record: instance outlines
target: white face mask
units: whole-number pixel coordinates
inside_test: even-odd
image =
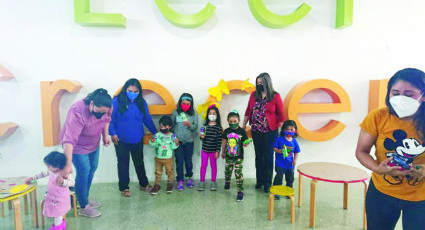
[[[217,117],[216,115],[208,115],[208,119],[211,121],[216,121]]]
[[[401,118],[408,117],[414,115],[420,106],[421,103],[418,101],[420,100],[422,96],[418,99],[416,99],[409,97],[401,95],[397,95],[390,98],[389,101],[392,107],[400,119]]]

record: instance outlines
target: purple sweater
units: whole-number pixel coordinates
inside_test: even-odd
[[[99,146],[101,135],[104,129],[105,125],[111,121],[111,109],[104,115],[103,115],[101,119],[97,119],[89,110],[89,105],[86,105],[82,99],[73,104],[69,109],[65,123],[61,133],[61,139],[62,145],[66,143],[72,144],[74,148],[73,153],[76,154],[87,154],[92,152],[96,150]]]

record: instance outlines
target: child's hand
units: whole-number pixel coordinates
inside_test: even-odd
[[[249,145],[249,143],[247,143],[242,145],[245,147],[248,147]]]
[[[225,156],[224,152],[221,154],[223,160],[225,157]]]
[[[28,185],[30,185],[33,180],[30,176],[29,178],[26,179],[25,183]]]
[[[219,152],[217,152],[219,151],[215,152],[215,159],[217,160],[219,157]]]
[[[150,142],[154,143],[155,142],[155,138],[152,137],[150,140]]]
[[[203,135],[202,133],[200,136],[201,139],[204,139],[205,137],[204,133]]]
[[[294,166],[296,165],[296,161],[295,159],[292,163],[293,167]]]
[[[186,121],[183,121],[183,125],[188,126],[190,128],[192,126],[190,122]]]
[[[179,139],[177,138],[174,139],[176,145],[179,145]]]

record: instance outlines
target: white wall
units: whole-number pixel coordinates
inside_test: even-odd
[[[195,104],[203,104],[208,96],[207,89],[217,84],[220,79],[230,80],[250,78],[252,83],[258,74],[265,71],[270,73],[276,90],[284,97],[291,88],[301,81],[322,78],[336,81],[349,93],[353,110],[348,113],[325,115],[302,115],[302,122],[306,127],[317,128],[333,117],[346,124],[346,129],[337,137],[327,142],[311,142],[299,138],[302,151],[298,162],[329,161],[361,166],[353,156],[359,130],[358,125],[367,113],[369,80],[388,78],[396,71],[405,67],[425,68],[423,60],[425,35],[422,29],[425,25],[424,1],[417,0],[405,1],[396,0],[354,1],[354,25],[342,30],[334,28],[336,0],[325,0],[317,1],[305,0],[313,8],[305,18],[288,28],[277,30],[267,28],[258,23],[251,14],[247,1],[210,0],[217,8],[214,17],[204,25],[195,29],[184,29],[173,26],[160,13],[153,0],[146,1],[134,0],[117,1],[109,0],[92,0],[92,11],[124,14],[128,18],[127,29],[83,27],[73,22],[73,1],[41,0],[18,0],[14,1],[0,0],[0,64],[6,67],[17,77],[13,81],[0,82],[0,122],[14,121],[21,126],[9,139],[0,140],[0,177],[30,175],[44,168],[42,157],[53,148],[43,147],[39,82],[67,79],[80,81],[84,86],[79,93],[65,95],[61,102],[61,112],[62,124],[69,106],[100,86],[114,92],[130,77],[156,81],[166,87],[176,99],[184,91],[191,92],[195,98]],[[96,182],[117,182],[115,152],[113,147],[106,148],[102,147],[99,168],[95,177]],[[249,96],[242,93],[224,97],[222,115],[235,108],[243,113]],[[302,1],[274,1],[265,1],[270,9],[276,13],[284,14],[292,12]],[[193,13],[204,7],[207,1],[173,1],[172,7],[182,12]],[[253,146],[247,149],[244,172],[246,177],[255,177]],[[153,174],[154,168],[152,150],[146,146],[145,153],[146,166],[150,180],[154,179]],[[195,151],[194,162],[194,176],[198,177],[200,164],[199,153]],[[219,160],[219,177],[223,177],[223,161]],[[319,93],[324,103],[327,97]],[[156,101],[148,96],[148,102]]]

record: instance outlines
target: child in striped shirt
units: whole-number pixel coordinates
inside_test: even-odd
[[[207,110],[207,116],[204,125],[201,129],[200,133],[200,137],[202,141],[201,158],[200,178],[200,182],[198,187],[198,191],[202,191],[205,190],[205,177],[208,164],[208,159],[210,159],[211,171],[211,180],[210,191],[217,191],[216,175],[217,177],[217,159],[218,159],[221,146],[222,138],[222,130],[220,118],[220,114],[218,108],[213,103]]]

